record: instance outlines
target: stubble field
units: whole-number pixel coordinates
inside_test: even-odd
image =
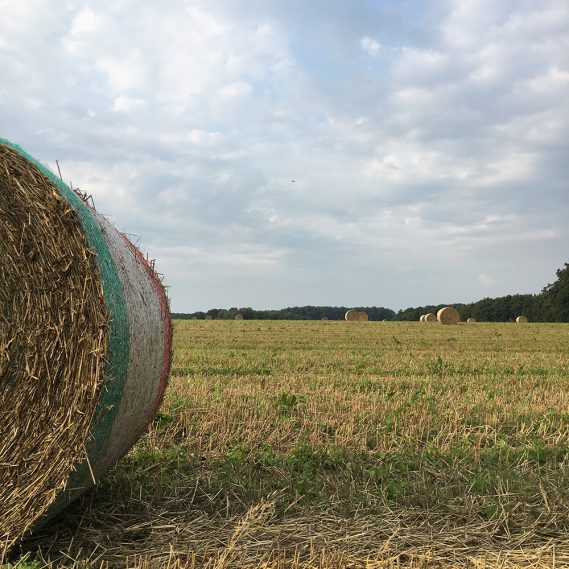
[[[166,400],[150,431],[96,489],[68,509],[60,518],[27,540],[19,554],[39,568],[48,560],[54,565],[139,567],[282,568],[393,567],[569,567],[569,324],[464,324],[446,327],[422,323],[306,321],[180,321],[175,324],[174,364]]]

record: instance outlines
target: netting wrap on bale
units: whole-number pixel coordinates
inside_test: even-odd
[[[0,546],[6,550],[32,528],[48,519],[100,478],[140,438],[162,401],[171,362],[172,329],[167,298],[159,278],[133,244],[46,168],[18,147],[0,138],[0,466]]]

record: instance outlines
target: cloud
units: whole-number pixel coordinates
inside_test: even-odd
[[[482,286],[486,295],[539,291],[566,259],[568,202],[569,62],[566,56],[569,9],[563,0],[534,3],[440,0],[421,5],[350,4],[339,2],[268,2],[253,8],[243,0],[139,2],[134,12],[130,3],[105,1],[82,6],[9,0],[0,6],[0,65],[4,73],[0,90],[2,135],[18,142],[43,161],[62,164],[64,177],[94,195],[96,206],[122,229],[141,236],[170,284],[174,310],[189,310],[226,304],[277,307],[286,304],[382,304],[396,308],[414,304],[475,300]]]
[[[94,32],[98,30],[100,26],[100,20],[90,7],[86,6],[80,10],[73,19],[70,30],[70,35],[77,36]]]
[[[480,274],[478,277],[478,281],[480,285],[484,287],[488,287],[494,285],[496,281],[495,278],[489,275],[485,274]]]
[[[131,112],[131,111],[144,109],[146,107],[146,103],[143,99],[137,98],[133,98],[125,96],[119,96],[114,99],[113,104],[113,110],[120,112]]]
[[[377,41],[365,35],[360,41],[360,45],[363,51],[372,57],[376,57],[379,53],[381,46]]]

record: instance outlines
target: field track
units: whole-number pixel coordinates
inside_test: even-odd
[[[35,560],[52,560],[53,565],[143,567],[277,568],[442,567],[569,567],[569,324],[466,324],[444,327],[436,324],[376,322],[210,321],[179,321],[175,323],[174,366],[165,402],[150,431],[94,492],[78,501],[55,523],[28,539],[19,554]]]

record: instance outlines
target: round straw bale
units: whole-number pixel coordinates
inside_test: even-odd
[[[424,322],[425,315],[421,315],[419,320],[420,322]]]
[[[42,518],[42,524],[100,478],[122,457],[143,433],[162,401],[170,366],[172,329],[166,293],[158,277],[135,246],[57,177],[16,146],[0,138],[0,330],[0,544],[7,550]]]
[[[364,311],[359,311],[358,314],[358,320],[361,321],[368,321],[369,319],[368,314]]]
[[[467,323],[475,323],[477,322],[476,318],[472,317],[470,317],[467,319]]]
[[[355,321],[359,320],[359,313],[357,310],[351,309],[345,313],[345,320],[348,321]]]
[[[241,314],[236,314],[235,316],[235,320],[244,320],[244,316]]]
[[[424,316],[424,321],[427,322],[436,322],[437,320],[437,319],[436,315],[432,313],[429,313]]]
[[[528,318],[522,315],[521,315],[516,318],[516,323],[526,323],[528,322]]]
[[[212,316],[208,314],[208,315],[205,316],[205,319],[208,320],[212,320],[213,318]]]
[[[436,318],[439,324],[448,325],[454,325],[460,323],[460,316],[458,312],[454,308],[450,307],[444,307],[437,312]]]

